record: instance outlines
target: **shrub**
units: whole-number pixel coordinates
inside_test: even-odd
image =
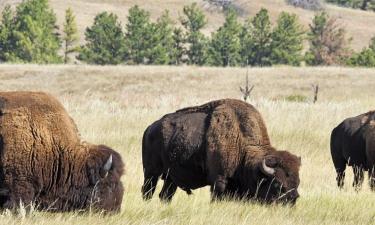
[[[291,94],[293,95],[289,95],[285,97],[284,96],[284,100],[290,102],[307,102],[308,98],[305,96],[298,94]]]

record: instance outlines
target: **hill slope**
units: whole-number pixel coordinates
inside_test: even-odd
[[[207,6],[206,2],[202,0],[195,1],[193,0],[156,0],[152,1],[140,0],[49,0],[57,15],[60,26],[63,21],[65,9],[69,7],[73,8],[77,18],[77,22],[82,40],[85,28],[91,25],[96,14],[104,10],[116,13],[119,17],[123,24],[125,25],[128,9],[134,5],[137,4],[149,11],[153,19],[157,18],[165,9],[169,9],[173,18],[177,21],[181,13],[182,7],[193,2],[198,2],[201,7],[205,10],[208,18],[208,24],[204,31],[207,34],[217,29],[223,23],[223,14]],[[375,36],[375,26],[370,25],[375,23],[375,13],[339,7],[327,4],[325,7],[329,14],[337,17],[339,22],[346,27],[349,36],[353,37],[352,45],[354,49],[358,50],[366,46],[372,36]],[[294,13],[298,15],[302,24],[307,28],[315,12],[293,7],[286,4],[284,0],[260,0],[256,1],[240,0],[234,2],[245,11],[243,19],[253,16],[263,7],[268,9],[272,20],[275,21],[278,15],[281,11],[285,11]],[[2,0],[0,3],[0,9],[7,3],[16,4],[22,0]]]

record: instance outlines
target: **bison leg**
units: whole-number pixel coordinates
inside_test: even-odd
[[[34,200],[35,194],[34,188],[29,182],[25,181],[24,182],[18,181],[14,186],[10,188],[11,192],[9,193],[9,197],[7,201],[5,202],[3,206],[5,209],[9,209],[13,210],[21,206],[22,203],[23,207],[28,211],[31,208]]]
[[[213,202],[215,200],[222,200],[225,195],[226,191],[227,183],[228,183],[226,178],[222,176],[218,176],[214,183],[211,187],[212,198]]]
[[[345,172],[346,166],[346,162],[344,158],[338,157],[333,157],[333,162],[336,170],[337,176],[336,178],[337,184],[340,189],[343,188],[344,184]]]
[[[354,187],[356,191],[358,191],[360,190],[364,180],[364,172],[362,167],[360,166],[353,166],[354,179],[353,186]]]
[[[374,167],[370,170],[369,171],[369,184],[372,191],[375,191],[375,169]]]
[[[142,187],[142,195],[144,200],[148,200],[151,199],[155,191],[159,177],[159,175],[154,175],[146,176],[145,174],[144,183]]]
[[[159,195],[159,197],[162,201],[166,202],[170,202],[177,189],[177,185],[169,178],[171,177],[167,177],[164,181],[164,183],[161,191]]]
[[[343,188],[344,184],[345,175],[345,171],[337,171],[337,176],[336,178],[337,184],[340,189]]]

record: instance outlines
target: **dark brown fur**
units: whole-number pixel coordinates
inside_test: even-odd
[[[331,134],[331,155],[337,174],[336,181],[337,179],[337,185],[341,188],[343,187],[345,174],[346,165],[353,166],[354,180],[353,185],[358,191],[361,187],[364,179],[364,171],[369,171],[370,186],[372,190],[375,190],[375,173],[374,169],[375,165],[375,111],[371,111],[351,118],[347,118],[335,128],[333,130]]]
[[[48,94],[37,92],[0,92],[0,185],[2,194],[0,198],[0,206],[4,208],[15,208],[21,201],[28,206],[32,202],[40,209],[55,211],[63,211],[92,208],[107,211],[115,211],[120,209],[123,193],[123,188],[120,178],[123,173],[123,163],[120,155],[115,151],[103,145],[95,145],[81,142],[76,126],[63,107],[55,98]],[[107,173],[102,169],[111,154],[113,158],[112,168]]]
[[[210,185],[213,199],[219,199],[225,196],[231,196],[241,198],[255,199],[267,202],[277,201],[288,202],[295,202],[298,196],[300,158],[285,151],[277,151],[271,146],[266,127],[260,114],[253,106],[242,101],[230,99],[225,99],[207,103],[201,106],[186,108],[165,116],[148,127],[144,133],[142,152],[145,181],[142,189],[145,200],[151,198],[160,175],[164,180],[164,185],[160,194],[162,200],[171,200],[177,186],[190,193],[190,190]],[[276,172],[272,177],[262,172],[262,162],[265,158],[267,166],[272,166]]]

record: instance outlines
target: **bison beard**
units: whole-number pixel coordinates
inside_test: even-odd
[[[123,173],[123,163],[120,155],[115,151],[103,145],[95,145],[81,142],[76,126],[63,107],[56,99],[46,93],[28,92],[1,92],[0,97],[0,206],[4,208],[15,208],[21,201],[26,205],[34,204],[39,209],[53,211],[85,210],[89,208],[106,211],[116,211],[120,209],[123,193],[123,188],[120,178]]]
[[[144,133],[142,148],[142,156],[144,171],[144,184],[142,188],[143,198],[147,200],[151,198],[155,190],[159,177],[165,181],[159,196],[163,201],[170,201],[178,187],[190,193],[194,189],[210,185],[213,200],[225,197],[245,199],[254,199],[264,202],[287,202],[294,203],[298,196],[300,158],[286,151],[277,151],[271,146],[265,125],[259,112],[252,106],[242,101],[230,99],[225,99],[207,103],[200,106],[182,109],[174,113],[168,114],[149,126]]]

